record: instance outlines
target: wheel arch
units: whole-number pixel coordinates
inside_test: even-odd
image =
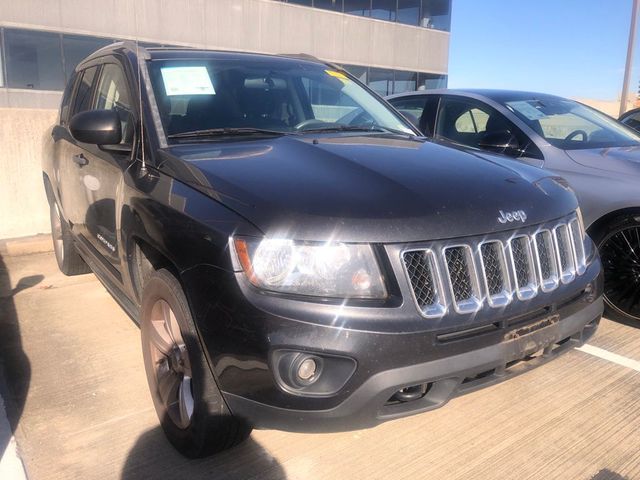
[[[133,235],[130,240],[129,245],[129,255],[132,260],[130,264],[130,272],[135,295],[140,302],[146,279],[154,271],[165,269],[172,273],[179,282],[181,282],[180,274],[180,270],[176,264],[168,256],[146,239],[137,235]]]
[[[607,213],[596,220],[588,227],[587,232],[591,238],[595,241],[600,237],[615,220],[624,217],[638,217],[640,222],[640,206],[635,206],[633,207],[628,207],[615,210]]]

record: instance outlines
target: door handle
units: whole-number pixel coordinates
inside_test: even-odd
[[[88,159],[81,153],[73,156],[73,161],[81,167],[87,165],[88,163]]]

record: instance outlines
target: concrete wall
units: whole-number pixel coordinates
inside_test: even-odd
[[[0,25],[27,28],[33,28],[110,37],[137,38],[142,41],[182,44],[190,46],[271,53],[307,53],[332,62],[444,74],[448,71],[449,33],[435,30],[381,21],[267,0],[50,0],[0,0]]]
[[[0,190],[0,238],[12,238],[50,232],[49,214],[42,179],[41,160],[44,154],[49,129],[55,121],[58,111],[50,109],[24,109],[0,108]]]

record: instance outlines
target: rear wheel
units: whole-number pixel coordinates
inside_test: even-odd
[[[622,217],[611,223],[608,229],[596,240],[604,270],[604,298],[609,314],[624,320],[636,322],[640,321],[640,217]]]
[[[178,451],[189,457],[202,457],[232,447],[247,438],[252,429],[244,422],[233,416],[226,406],[204,355],[185,296],[179,282],[169,271],[163,269],[153,273],[146,281],[142,295],[141,324],[142,348],[149,387],[155,408],[166,436]]]
[[[78,253],[74,245],[70,230],[66,221],[62,216],[58,206],[54,199],[50,205],[50,216],[52,236],[54,251],[59,268],[63,274],[70,276],[88,273],[90,272],[89,267]]]

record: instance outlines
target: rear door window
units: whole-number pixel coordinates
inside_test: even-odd
[[[75,115],[77,113],[89,110],[91,109],[92,93],[98,67],[97,66],[93,66],[79,72],[80,79],[78,84],[72,109],[71,116]]]

